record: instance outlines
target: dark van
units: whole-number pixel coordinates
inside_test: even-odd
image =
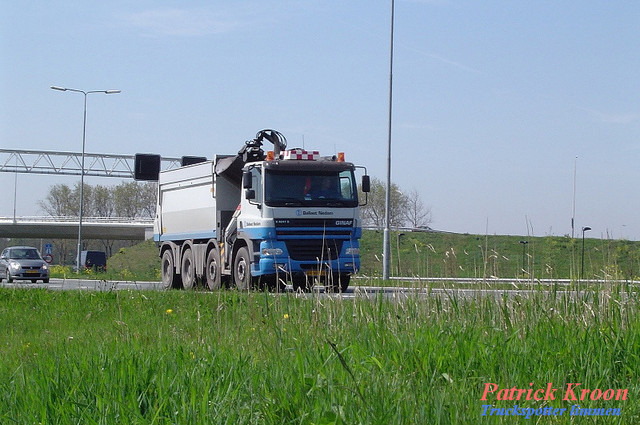
[[[81,263],[85,269],[92,269],[95,271],[106,271],[107,265],[106,253],[102,251],[81,251]]]

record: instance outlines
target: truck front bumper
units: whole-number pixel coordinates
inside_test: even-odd
[[[344,240],[339,255],[332,258],[297,259],[298,254],[289,255],[286,244],[282,241],[262,242],[259,260],[252,268],[252,276],[270,275],[278,273],[297,274],[303,273],[309,276],[323,276],[330,273],[351,274],[357,273],[360,267],[359,245],[357,241]]]

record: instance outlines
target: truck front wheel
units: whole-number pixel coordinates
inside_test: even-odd
[[[336,273],[332,275],[333,281],[332,288],[334,292],[339,293],[346,292],[349,285],[351,276],[345,273]]]
[[[235,286],[240,290],[249,290],[251,282],[250,261],[248,251],[246,247],[241,247],[236,254],[234,261],[234,267],[233,271]]]
[[[183,253],[182,259],[181,268],[182,281],[184,289],[189,290],[193,288],[195,283],[196,276],[195,275],[195,267],[193,255],[193,251],[190,249],[186,249]]]
[[[207,257],[206,266],[206,280],[209,290],[216,290],[220,288],[221,284],[220,256],[218,248],[213,248],[209,253]]]
[[[178,282],[178,278],[175,272],[174,262],[174,258],[171,249],[166,249],[162,256],[161,263],[162,285],[163,289],[170,289],[176,287]]]

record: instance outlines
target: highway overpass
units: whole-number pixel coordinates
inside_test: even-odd
[[[7,238],[26,238],[77,239],[79,222],[77,217],[0,217],[0,237]],[[150,239],[153,235],[153,219],[100,218],[84,217],[82,224],[82,231],[83,239],[139,240]]]

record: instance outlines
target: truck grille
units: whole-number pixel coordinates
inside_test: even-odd
[[[289,239],[285,241],[289,255],[293,260],[302,261],[325,261],[337,259],[342,248],[343,240],[339,239]]]

